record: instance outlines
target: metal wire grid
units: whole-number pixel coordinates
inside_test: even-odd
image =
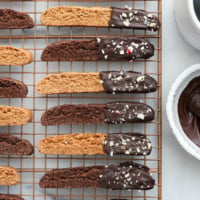
[[[9,8],[21,11],[26,12],[32,16],[36,24],[33,30],[0,30],[0,45],[9,45],[30,50],[34,56],[34,63],[20,67],[14,66],[5,67],[0,67],[0,76],[11,77],[25,82],[28,86],[29,90],[28,97],[23,99],[0,99],[2,105],[12,105],[32,109],[34,116],[32,123],[24,126],[14,127],[0,127],[2,133],[9,133],[30,140],[35,147],[35,153],[32,157],[1,156],[0,165],[11,166],[17,168],[21,177],[21,181],[19,185],[10,187],[4,186],[0,186],[0,192],[20,195],[27,200],[49,200],[53,199],[60,200],[66,199],[73,200],[107,200],[113,198],[124,198],[138,200],[161,200],[162,196],[161,191],[161,180],[162,182],[161,163],[162,159],[161,152],[161,75],[161,30],[157,33],[145,31],[106,28],[62,27],[46,27],[41,25],[40,20],[40,13],[50,7],[61,5],[100,6],[116,6],[123,7],[126,5],[141,9],[145,9],[157,14],[161,22],[161,0],[141,0],[125,1],[121,0],[111,1],[102,0],[96,1],[51,1],[53,0],[45,1],[40,0],[28,1],[8,1],[0,1],[0,8]],[[96,188],[84,189],[40,189],[38,185],[39,180],[44,173],[53,168],[83,166],[116,164],[122,161],[130,161],[132,160],[147,165],[152,169],[152,175],[156,181],[156,185],[154,189],[149,191],[114,191]],[[151,75],[158,80],[159,88],[157,92],[148,94],[142,94],[130,95],[132,94],[115,95],[100,93],[102,94],[73,94],[41,96],[35,92],[35,85],[37,81],[49,74],[70,71],[89,72],[107,70],[121,70],[119,69],[144,72]],[[68,40],[86,38],[91,38],[109,36],[123,36],[128,36],[135,35],[139,37],[144,37],[149,39],[156,47],[155,56],[148,60],[142,60],[131,63],[125,62],[42,62],[40,58],[42,50],[49,44],[61,40]],[[123,156],[59,156],[41,155],[37,150],[38,141],[43,138],[52,135],[83,132],[98,132],[102,133],[123,132],[140,132],[145,134],[153,141],[153,150],[151,155],[143,157]],[[152,106],[156,112],[156,119],[152,122],[144,124],[102,125],[70,125],[50,127],[43,127],[40,123],[40,117],[43,111],[53,106],[68,103],[78,104],[83,103],[103,103],[117,100],[125,100],[142,101]]]

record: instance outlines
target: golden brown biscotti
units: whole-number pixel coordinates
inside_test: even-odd
[[[151,153],[152,147],[151,142],[145,135],[137,133],[113,133],[109,134],[95,133],[73,133],[75,134],[57,135],[59,136],[48,137],[41,140],[38,145],[38,149],[40,153],[47,154],[55,154],[78,155],[86,155],[107,154],[111,156],[116,155],[134,155],[139,156],[148,155]]]
[[[32,62],[33,61],[32,54],[32,53],[25,49],[22,49],[11,46],[0,46],[0,66],[4,65],[8,66],[9,65],[14,65],[18,66],[28,64]]]
[[[22,125],[26,124],[32,120],[32,113],[29,109],[17,107],[10,106],[0,105],[0,126],[7,126]]]
[[[132,71],[101,71],[103,72],[85,73],[67,72],[48,76],[39,81],[36,86],[36,91],[40,94],[56,94],[69,93],[92,92],[101,92],[114,93],[112,94],[119,93],[145,93],[152,92],[156,91],[157,87],[157,83],[154,78],[146,74],[141,73]]]
[[[147,30],[156,31],[160,28],[160,23],[158,17],[151,13],[144,10],[138,9],[129,8],[125,7],[126,8],[112,7],[83,7],[62,6],[50,8],[41,14],[41,22],[43,25],[54,26],[75,26],[108,27],[116,28],[137,29],[142,29]]]
[[[20,178],[16,169],[12,168],[13,167],[0,166],[0,185],[14,185],[18,184],[18,183],[20,180]]]

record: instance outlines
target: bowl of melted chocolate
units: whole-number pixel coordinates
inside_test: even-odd
[[[200,64],[197,64],[190,67],[177,77],[170,91],[167,102],[167,116],[173,133],[183,148],[189,153],[196,158],[200,160]]]

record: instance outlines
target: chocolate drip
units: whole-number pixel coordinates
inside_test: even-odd
[[[116,102],[108,103],[107,106],[107,110],[105,114],[105,123],[112,124],[124,123],[137,122],[152,121],[154,118],[154,113],[153,109],[149,106],[145,104],[137,102],[129,102],[124,101],[120,102]]]
[[[194,78],[187,86],[182,93],[179,99],[178,105],[178,109],[179,119],[182,127],[187,136],[198,146],[200,147],[200,77],[196,77],[198,78]]]
[[[143,93],[156,91],[157,87],[157,82],[151,76],[137,72],[131,71],[103,71],[101,72],[100,73],[100,78],[102,81],[103,86],[105,91],[109,93],[121,93],[125,92],[132,93]]]
[[[111,19],[109,23],[109,26],[115,28],[124,28],[143,29],[149,30],[156,31],[159,29],[160,25],[158,18],[158,17],[144,10],[139,10],[128,8],[121,8],[111,7],[112,10],[111,15]]]
[[[107,138],[104,141],[103,149],[105,153],[112,155],[124,154],[129,155],[148,155],[151,153],[152,147],[151,142],[150,140],[146,138],[146,136],[141,134],[135,133],[112,133],[114,134],[109,134]]]
[[[110,38],[96,39],[99,44],[99,58],[102,60],[108,60],[112,61],[117,60],[133,60],[137,59],[142,58],[146,59],[152,57],[154,54],[154,46],[148,41],[144,39],[133,37],[129,37],[131,38],[116,38],[108,39]]]
[[[111,165],[105,168],[100,176],[99,185],[102,187],[112,189],[114,190],[119,189],[134,189],[147,190],[153,188],[153,187],[155,183],[154,179],[150,176],[147,170],[149,169],[144,166],[130,162],[127,163],[121,163],[121,164],[117,166],[115,165]]]

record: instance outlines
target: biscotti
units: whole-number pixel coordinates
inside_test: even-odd
[[[11,167],[1,166],[0,167],[0,185],[14,185],[18,184],[20,179],[18,174],[17,170]]]
[[[48,76],[39,81],[36,86],[36,91],[40,94],[56,94],[69,93],[92,92],[101,92],[114,93],[112,94],[119,93],[143,93],[152,92],[156,91],[157,87],[157,83],[154,78],[146,74],[141,73],[132,71],[101,71],[103,72],[85,73],[67,72]]]
[[[41,24],[49,26],[80,26],[103,27],[121,28],[136,29],[142,29],[156,31],[159,29],[160,24],[158,18],[154,15],[144,10],[141,10],[129,8],[105,7],[83,7],[62,6],[50,8],[41,14]]]
[[[0,66],[6,65],[6,66],[10,65],[14,65],[18,66],[27,64],[31,63],[33,59],[32,57],[32,53],[27,50],[14,47],[10,46],[0,46]]]
[[[23,198],[17,195],[9,194],[0,194],[0,200],[25,200]]]
[[[0,126],[6,126],[23,125],[29,123],[32,119],[32,113],[29,109],[17,107],[10,106],[0,105]]]
[[[94,155],[98,154],[119,155],[135,155],[139,156],[144,155],[149,155],[152,149],[151,140],[147,139],[145,135],[134,133],[114,133],[110,134],[90,133],[75,133],[77,134],[72,134],[60,135],[46,138],[41,140],[38,145],[38,149],[40,153],[47,154],[55,154],[78,155]]]
[[[28,93],[28,89],[26,85],[22,82],[21,81],[10,78],[4,77],[0,77],[0,98],[22,98],[26,97],[27,93]]]
[[[60,169],[54,169],[44,175],[41,179],[39,183],[40,187],[45,188],[88,188],[92,187],[92,188],[96,187],[117,190],[135,189],[144,190],[152,189],[155,183],[154,179],[150,176],[149,172],[149,168],[143,165],[138,164],[131,162],[125,162],[118,165],[101,166],[81,167],[68,168]]]
[[[97,60],[104,61],[106,60],[111,61],[127,61],[125,60],[131,61],[137,59],[148,59],[154,55],[154,46],[148,40],[140,38],[132,37],[120,37],[116,38],[100,38],[89,40],[75,40],[61,41],[51,44],[44,49],[41,57],[42,61],[99,61]]]
[[[17,10],[5,9],[0,9],[0,29],[29,29],[34,27],[34,23],[31,17],[25,13],[16,11]]]
[[[146,104],[137,102],[120,101],[122,102],[115,102],[104,104],[94,104],[74,105],[70,105],[66,104],[58,106],[51,108],[44,112],[41,118],[41,123],[46,126],[50,125],[69,124],[83,124],[98,123],[117,124],[121,123],[144,122],[153,121],[155,113],[153,109]]]
[[[15,155],[19,156],[32,155],[33,153],[34,148],[32,144],[27,140],[23,139],[7,134],[0,133],[0,154],[3,155]]]

